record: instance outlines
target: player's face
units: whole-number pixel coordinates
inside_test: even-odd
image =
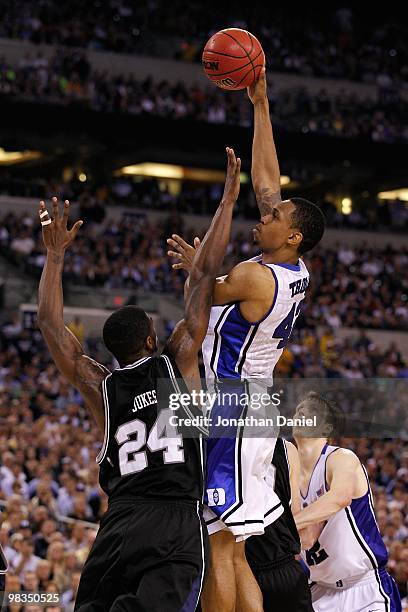
[[[263,251],[275,250],[287,244],[289,238],[294,232],[291,216],[295,208],[294,204],[289,200],[285,200],[273,205],[271,213],[262,217],[260,222],[253,230],[254,241],[258,244]]]
[[[326,437],[329,435],[330,425],[327,420],[325,411],[323,413],[316,411],[316,405],[308,400],[304,400],[298,404],[295,411],[294,418],[299,419],[305,418],[306,419],[312,419],[316,416],[316,425],[306,426],[308,425],[301,425],[293,426],[292,430],[295,437],[312,438],[317,438]]]

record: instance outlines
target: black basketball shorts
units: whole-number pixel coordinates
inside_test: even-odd
[[[313,612],[310,589],[308,583],[308,579],[299,562],[293,559],[281,564],[279,564],[254,572],[256,578],[263,595],[264,605],[264,612],[275,612],[282,609],[286,612]]]
[[[79,612],[126,612],[191,612],[196,610],[202,588],[208,554],[208,535],[198,502],[123,498],[112,502],[102,520],[98,533],[82,572],[75,608]]]

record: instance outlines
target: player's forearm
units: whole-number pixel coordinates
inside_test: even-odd
[[[324,521],[328,519],[350,503],[350,501],[346,495],[340,495],[333,491],[330,491],[294,516],[295,522],[298,529],[299,530],[317,523]]]
[[[252,152],[252,164],[251,173],[252,181],[261,215],[267,215],[270,211],[271,203],[268,198],[274,197],[274,201],[280,201],[280,171],[273,134],[269,111],[269,104],[266,97],[254,105],[254,132]]]
[[[38,321],[40,328],[60,329],[64,327],[63,316],[63,302],[62,275],[64,260],[64,253],[47,252],[46,262],[43,269],[40,282],[38,296],[39,303],[38,310]]]
[[[226,199],[221,201],[208,230],[195,256],[189,280],[190,288],[195,278],[201,278],[203,275],[215,278],[220,267],[223,261],[230,238],[233,210],[235,204],[235,200]]]

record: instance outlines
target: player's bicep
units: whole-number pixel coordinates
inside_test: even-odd
[[[327,482],[331,493],[339,499],[339,503],[343,506],[349,505],[355,493],[357,482],[357,470],[360,464],[358,459],[355,454],[344,449],[340,449],[332,454],[327,460]]]
[[[42,323],[41,330],[42,334],[53,359],[58,369],[71,384],[75,385],[75,379],[76,359],[83,354],[82,346],[78,340],[68,327],[63,326],[60,330]]]
[[[259,264],[252,262],[244,262],[237,265],[224,277],[217,278],[214,286],[213,297],[213,305],[224,305],[233,302],[246,300],[253,296],[258,284]]]
[[[104,424],[104,413],[101,386],[102,380],[109,374],[109,370],[105,367],[84,354],[83,349],[80,343],[73,333],[65,326],[60,330],[57,331],[44,325],[41,330],[55,364],[60,373],[80,392],[93,415],[97,423],[103,430]]]

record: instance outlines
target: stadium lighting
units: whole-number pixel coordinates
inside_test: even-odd
[[[379,199],[382,200],[398,200],[406,202],[408,202],[408,188],[400,188],[393,190],[380,192],[377,194]]]
[[[86,182],[87,178],[87,175],[83,172],[81,172],[78,174],[78,178],[80,182]]]
[[[347,197],[346,197],[341,200],[341,210],[342,214],[348,215],[349,214],[352,212],[352,202],[351,198]]]
[[[37,151],[7,151],[3,148],[0,147],[0,165],[11,165],[28,161],[41,157],[41,153]]]
[[[225,172],[223,171],[201,168],[196,168],[186,167],[179,165],[151,162],[145,162],[143,163],[130,165],[121,168],[114,174],[119,175],[137,176],[164,179],[186,180],[215,183],[218,182],[224,182],[225,178]],[[241,174],[241,183],[245,184],[249,182],[249,175],[243,171]],[[281,178],[281,185],[283,186],[290,183],[290,177],[284,174]]]

